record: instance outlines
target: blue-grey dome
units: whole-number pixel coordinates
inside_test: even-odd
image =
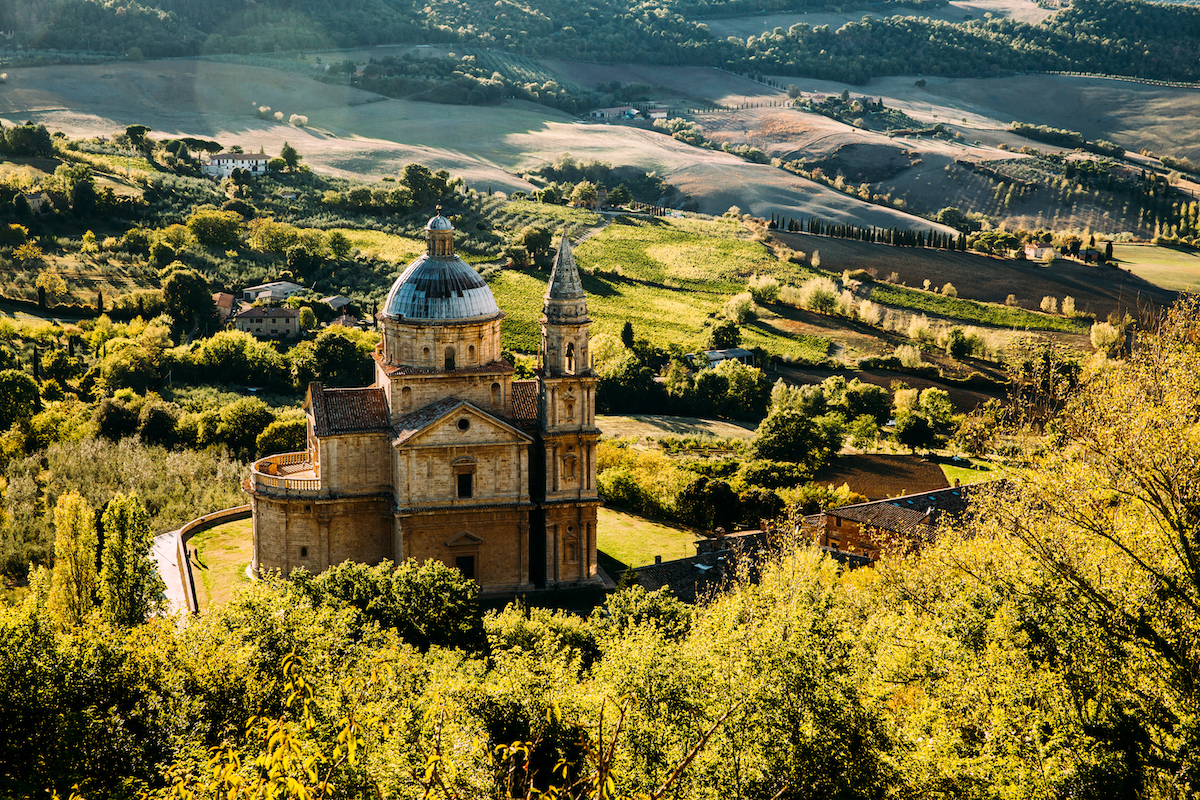
[[[428,221],[426,228],[426,230],[453,230],[453,226],[450,220],[440,214],[440,206],[439,208],[439,213]]]
[[[501,313],[487,284],[475,270],[456,256],[437,258],[425,254],[413,261],[395,282],[384,304],[383,314],[401,320],[438,322],[493,318]]]

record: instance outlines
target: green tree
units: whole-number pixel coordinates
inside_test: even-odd
[[[61,496],[55,505],[54,518],[56,531],[55,546],[55,561],[47,606],[56,620],[67,626],[82,625],[94,609],[97,587],[96,564],[98,546],[94,510],[78,492],[71,491]]]
[[[14,423],[31,418],[40,408],[40,395],[36,382],[23,371],[12,369],[0,371],[0,431],[6,430]]]
[[[279,157],[284,161],[289,172],[295,172],[298,168],[301,157],[295,148],[285,141],[282,146]]]
[[[126,495],[118,493],[107,504],[101,519],[104,541],[99,580],[100,609],[102,620],[115,627],[130,627],[144,623],[149,615],[159,608],[164,586],[151,555],[153,540],[145,508],[136,494]]]
[[[752,445],[753,456],[758,459],[793,462],[805,466],[810,474],[828,461],[840,449],[845,433],[845,425],[839,415],[827,415],[811,418],[791,409],[773,409],[758,427]]]
[[[620,338],[622,343],[625,348],[630,349],[634,346],[635,336],[632,324],[629,320],[626,320],[623,325]]]
[[[318,322],[315,313],[310,306],[305,306],[300,309],[299,320],[299,324],[301,328],[307,331],[314,330],[317,326]]]
[[[235,212],[212,209],[197,209],[187,220],[187,228],[203,247],[225,250],[238,246],[242,220],[241,215]]]
[[[274,415],[265,402],[255,397],[244,397],[220,409],[217,435],[234,450],[243,453],[253,453],[256,447],[257,439],[274,420]]]
[[[920,448],[934,446],[937,441],[937,434],[927,418],[917,413],[901,414],[896,421],[894,432],[896,442],[908,448],[913,452]]]
[[[947,427],[952,421],[954,410],[949,394],[946,390],[933,387],[929,387],[921,391],[918,404],[921,412],[935,429]]]
[[[93,416],[97,435],[114,442],[131,435],[136,431],[138,420],[138,410],[122,400],[111,397],[105,397],[97,406]]]
[[[125,135],[128,139],[131,146],[135,149],[141,150],[146,148],[148,145],[146,137],[151,129],[145,125],[136,124],[125,127]]]
[[[179,406],[174,403],[166,402],[151,394],[143,403],[138,415],[137,432],[142,441],[148,444],[170,447],[176,443],[176,432],[181,414]]]
[[[595,203],[597,198],[597,189],[595,184],[590,181],[585,180],[578,183],[573,190],[570,198],[573,203],[584,205],[590,205]]]
[[[305,418],[293,418],[295,419],[278,420],[271,422],[256,439],[256,448],[259,457],[281,453],[298,452],[305,450],[307,446],[307,423]]]
[[[679,494],[676,503],[680,516],[686,523],[708,531],[721,527],[727,530],[732,530],[734,523],[741,517],[741,504],[738,496],[726,481],[699,476],[688,484]]]
[[[349,334],[335,328],[327,328],[319,334],[314,342],[314,355],[317,378],[329,386],[356,386],[368,382],[371,365],[369,356]]]
[[[432,210],[441,198],[446,188],[445,182],[423,165],[417,164],[409,164],[404,167],[401,172],[403,184],[411,191],[413,209]]]
[[[46,351],[43,355],[41,361],[42,374],[48,379],[56,380],[62,383],[79,376],[82,370],[82,363],[79,358],[69,356],[67,352],[60,348],[55,348]]]
[[[852,420],[864,415],[872,417],[878,426],[884,424],[891,416],[891,399],[887,390],[882,387],[867,383],[856,378],[847,383],[838,405],[845,408],[845,417]]]
[[[517,241],[525,248],[531,258],[535,260],[547,256],[552,243],[552,232],[546,227],[542,225],[529,225],[522,229],[518,235]]]
[[[477,648],[483,644],[482,616],[478,606],[478,585],[441,561],[430,560],[420,564],[410,559],[396,565],[388,561],[372,566],[347,561],[324,571],[317,578],[301,577],[301,585],[320,601],[356,607],[366,619],[385,628],[394,628],[402,639],[423,650],[433,646],[467,648]]]
[[[328,244],[333,257],[338,260],[345,259],[350,253],[352,249],[352,244],[342,231],[334,230],[329,233]]]
[[[166,312],[172,319],[177,331],[193,330],[213,316],[215,307],[207,281],[198,273],[192,270],[177,270],[170,275],[163,285],[163,299]]]
[[[618,184],[613,190],[608,193],[607,198],[608,203],[613,206],[622,206],[627,204],[633,199],[629,190],[624,184]]]
[[[716,350],[735,348],[741,345],[741,333],[737,323],[732,320],[726,319],[713,326],[708,333],[706,344],[707,349]]]

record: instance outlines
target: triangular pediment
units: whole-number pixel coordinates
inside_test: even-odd
[[[484,541],[480,536],[464,530],[460,532],[446,542],[446,546],[451,547],[476,546],[484,543]]]
[[[395,447],[407,447],[437,445],[459,446],[475,444],[490,445],[506,443],[525,444],[531,442],[532,438],[510,424],[463,400],[440,401],[402,418],[394,426],[396,434]]]

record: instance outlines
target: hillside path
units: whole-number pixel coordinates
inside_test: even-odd
[[[178,531],[171,531],[157,535],[153,541],[152,554],[165,587],[164,595],[167,603],[166,612],[172,614],[179,612],[187,614],[189,610],[178,564],[176,542]]]

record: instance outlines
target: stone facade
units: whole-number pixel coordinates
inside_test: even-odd
[[[396,281],[380,315],[383,339],[376,351],[376,379],[370,387],[338,389],[311,384],[305,403],[309,442],[304,452],[267,457],[255,463],[247,483],[254,519],[254,569],[287,572],[301,566],[315,573],[346,560],[376,563],[386,559],[440,560],[476,580],[484,592],[503,593],[599,582],[596,563],[596,472],[595,379],[590,368],[586,295],[566,237],[562,241],[544,300],[542,351],[536,381],[513,381],[513,368],[500,353],[500,323],[503,316],[482,278],[454,254],[452,224],[439,214],[427,224],[428,252],[412,263]]]

